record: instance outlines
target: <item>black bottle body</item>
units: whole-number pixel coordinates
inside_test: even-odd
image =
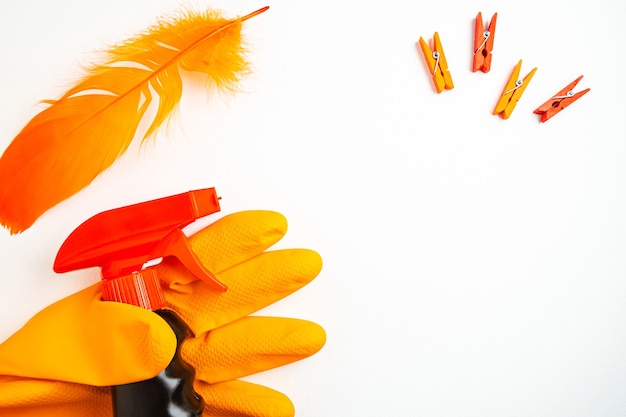
[[[195,370],[183,360],[180,353],[182,342],[191,335],[191,331],[184,321],[172,310],[163,309],[153,311],[163,318],[174,331],[177,341],[176,353],[167,368],[154,378],[139,382],[114,386],[112,388],[114,417],[201,417],[204,407],[204,400],[194,391],[193,384],[195,377]]]

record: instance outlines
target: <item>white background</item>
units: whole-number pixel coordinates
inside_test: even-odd
[[[272,209],[286,214],[291,228],[281,247],[304,246],[320,251],[326,266],[314,283],[262,313],[308,318],[326,327],[327,346],[311,359],[250,378],[285,392],[295,401],[298,417],[461,416],[613,417],[626,416],[626,192],[625,75],[626,5],[622,0],[479,2],[461,0],[421,2],[401,0],[349,2],[271,0],[267,1],[195,1],[195,7],[217,7],[232,18],[269,4],[270,10],[244,24],[254,71],[241,85],[245,93],[207,96],[196,84],[189,84],[171,130],[140,150],[135,149],[84,191],[45,214],[30,230],[18,236],[0,235],[0,341],[6,338],[39,309],[98,280],[97,270],[56,275],[50,270],[59,245],[80,222],[103,210],[202,187],[215,186],[222,197],[222,214],[247,209]],[[38,100],[58,97],[89,61],[91,52],[135,33],[182,4],[175,0],[17,1],[0,0],[0,148],[4,149],[23,125],[36,113]],[[456,88],[436,95],[417,44],[420,35],[428,40],[439,31]],[[470,72],[474,18],[479,10],[486,21],[498,12],[492,71],[487,74]],[[523,59],[522,76],[539,67],[510,120],[490,114],[517,60]],[[532,111],[579,75],[585,75],[576,90],[591,87],[591,92],[543,125]]]

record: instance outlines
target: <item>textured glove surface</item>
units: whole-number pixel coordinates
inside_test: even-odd
[[[295,409],[287,396],[270,388],[239,380],[239,378],[306,358],[319,350],[325,342],[325,333],[319,325],[303,320],[249,315],[300,289],[317,276],[321,269],[321,259],[316,252],[305,249],[266,251],[284,236],[287,226],[285,218],[278,213],[267,211],[246,211],[226,216],[191,237],[190,244],[200,259],[229,289],[224,293],[218,293],[192,275],[174,259],[166,258],[157,268],[164,285],[169,306],[178,312],[190,326],[195,336],[183,345],[183,355],[197,370],[196,389],[206,400],[205,416],[293,416]],[[36,315],[21,329],[0,346],[0,415],[24,416],[112,416],[110,390],[108,386],[148,379],[166,367],[173,355],[176,343],[172,331],[157,315],[133,306],[100,301],[99,285],[95,285],[53,304]]]

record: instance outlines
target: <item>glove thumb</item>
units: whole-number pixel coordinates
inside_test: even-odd
[[[166,367],[173,357],[176,347],[175,335],[165,321],[150,311],[126,304],[101,301],[100,285],[96,284],[51,305],[35,315],[21,329],[0,345],[0,375],[6,375],[73,382],[99,386],[116,385],[148,379],[156,375]]]

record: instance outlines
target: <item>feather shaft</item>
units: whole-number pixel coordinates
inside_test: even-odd
[[[233,90],[240,77],[249,70],[241,42],[241,23],[265,11],[267,7],[230,21],[213,12],[190,13],[159,23],[148,31],[111,48],[104,63],[91,66],[83,78],[58,99],[42,101],[48,106],[30,120],[9,145],[0,158],[0,223],[13,234],[21,232],[31,226],[44,212],[84,188],[125,153],[136,136],[138,127],[156,96],[159,102],[155,114],[141,141],[152,136],[172,114],[182,97],[183,85],[181,70],[203,73],[218,89]]]

